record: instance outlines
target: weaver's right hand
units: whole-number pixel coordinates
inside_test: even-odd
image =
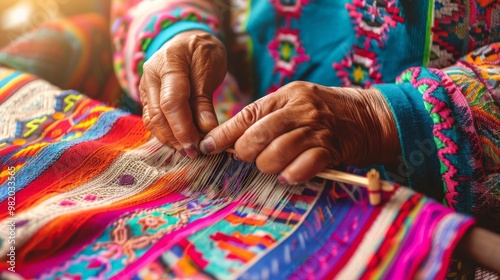
[[[224,79],[227,68],[227,59],[224,45],[212,35],[203,31],[196,30],[180,33],[171,39],[144,64],[142,77],[139,86],[141,101],[143,105],[143,120],[145,125],[159,141],[175,148],[182,154],[193,158],[198,155],[198,146],[202,135],[206,133],[218,125],[212,101],[213,93]]]

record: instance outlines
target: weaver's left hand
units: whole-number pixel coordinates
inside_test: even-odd
[[[394,119],[382,94],[375,89],[361,90],[346,88],[331,88],[305,82],[293,82],[281,88],[277,91],[247,106],[233,118],[209,132],[199,146],[204,154],[219,153],[234,145],[236,156],[241,160],[248,162],[256,161],[257,166],[261,171],[273,174],[280,173],[279,182],[293,184],[300,183],[308,180],[329,165],[349,164],[359,166],[374,164],[385,164],[395,162],[400,152],[398,134]]]

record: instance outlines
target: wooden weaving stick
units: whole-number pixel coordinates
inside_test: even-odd
[[[335,170],[330,169],[326,169],[316,175],[316,177],[335,181],[354,185],[367,188],[369,187],[369,180],[368,178],[352,174]],[[394,191],[394,186],[390,183],[384,180],[380,180],[381,190],[385,192],[390,192]]]
[[[366,188],[370,188],[369,178],[348,173],[330,169],[326,169],[316,174],[316,177],[339,182],[350,184]],[[371,180],[378,180],[380,185],[379,190],[386,192],[390,192],[394,191],[394,185],[384,180],[380,180],[380,176],[376,176]],[[234,154],[234,149],[227,149],[226,152]],[[372,182],[372,185],[377,184]],[[375,188],[373,191],[377,191]]]

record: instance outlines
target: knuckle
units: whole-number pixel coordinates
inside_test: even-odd
[[[150,132],[152,129],[152,127],[150,119],[147,117],[143,117],[142,119],[143,123],[147,130],[148,129]]]
[[[195,104],[207,104],[211,105],[212,104],[211,100],[208,96],[204,95],[195,95],[191,97],[191,102]]]
[[[324,104],[322,100],[314,98],[308,98],[299,102],[301,102],[300,106],[302,107],[303,116],[308,120],[312,121],[316,126],[320,124],[322,125],[332,121],[333,117],[328,107]]]
[[[190,44],[196,45],[198,47],[206,47],[211,49],[220,48],[222,44],[222,43],[211,34],[204,32],[199,32],[201,33],[192,34],[189,38]]]
[[[232,120],[230,120],[212,130],[208,135],[212,136],[217,144],[217,151],[221,151],[226,148],[233,147],[237,149],[239,141],[241,144],[241,137],[236,137],[234,134],[235,128]],[[240,152],[244,150],[236,150]]]
[[[178,142],[185,144],[188,144],[192,142],[193,138],[197,137],[193,134],[189,133],[188,129],[185,129],[190,126],[190,122],[174,122],[171,126],[172,131],[174,132]]]
[[[307,83],[303,86],[305,86],[305,88],[309,94],[315,94],[320,90],[320,86],[318,84],[312,83]]]
[[[311,97],[316,96],[321,90],[320,85],[314,83],[301,81],[295,81],[288,84],[283,87],[286,91],[287,92],[294,95],[294,96],[298,96],[302,100],[306,99],[312,101],[313,101],[317,98],[311,99]],[[322,99],[321,102],[325,102]]]
[[[310,119],[314,121],[324,121],[323,114],[320,109],[316,106],[312,104],[310,104],[308,109],[306,110],[308,119]]]
[[[252,145],[260,145],[258,146],[264,145],[268,143],[272,140],[273,136],[271,132],[268,130],[261,129],[260,127],[256,126],[251,126],[245,133],[246,135],[244,136],[248,137],[249,141]]]
[[[280,171],[275,171],[269,164],[267,161],[259,160],[257,160],[256,163],[257,168],[262,172],[266,174],[274,174]]]
[[[292,92],[306,93],[309,92],[317,90],[317,85],[313,83],[302,81],[294,81],[290,83],[286,85],[285,84],[286,89]]]
[[[212,43],[213,36],[210,34],[205,32],[201,32],[199,33],[198,33],[190,35],[189,40],[190,38],[190,42],[197,43]]]
[[[166,125],[166,121],[162,114],[156,110],[155,111],[152,107],[149,111],[149,115],[150,123],[155,126],[161,126]]]
[[[254,102],[244,107],[242,111],[241,112],[237,114],[237,118],[238,122],[243,124],[248,125],[252,124],[256,122],[258,118],[258,113],[260,110],[260,106],[258,102]]]
[[[231,139],[230,134],[231,136],[231,128],[230,128],[226,126],[222,126],[220,132],[220,137],[223,141],[225,143],[230,141]]]
[[[267,174],[276,174],[283,170],[285,166],[285,163],[278,161],[273,161],[271,162],[262,157],[258,157],[256,161],[256,164],[259,169],[263,172]]]
[[[244,162],[253,162],[255,157],[252,152],[248,151],[242,152],[244,151],[238,150],[241,152],[237,152],[239,151],[235,149],[236,153],[236,154],[239,159],[240,160]]]
[[[276,141],[273,142],[268,145],[267,150],[271,154],[271,158],[275,159],[275,162],[279,163],[282,162],[286,155],[286,151],[283,149],[284,145],[276,142]]]
[[[180,109],[180,104],[179,100],[176,99],[171,96],[165,96],[165,95],[161,98],[159,106],[160,110],[166,113]]]
[[[237,140],[234,146],[234,148],[238,158],[242,161],[247,162],[254,162],[257,155],[256,156],[256,151],[248,145],[248,143],[245,139],[245,137],[241,137],[241,138]]]
[[[297,90],[303,88],[304,84],[304,82],[300,81],[294,81],[292,82],[291,82],[286,85],[285,86],[286,89],[291,90]]]

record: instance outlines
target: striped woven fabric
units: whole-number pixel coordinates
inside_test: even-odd
[[[243,279],[379,279],[442,279],[446,273],[451,254],[459,239],[474,221],[404,187],[396,186],[394,193],[386,193],[383,205],[376,207],[368,205],[364,189],[328,181],[312,181],[299,186],[284,186],[276,183],[276,176],[262,174],[253,165],[240,162],[223,155],[186,159],[152,139],[139,117],[114,109],[74,91],[64,91],[32,76],[6,69],[0,69],[0,227],[0,266],[4,276],[14,272],[25,278],[56,279],[163,279],[167,278],[190,279],[236,278]]]

